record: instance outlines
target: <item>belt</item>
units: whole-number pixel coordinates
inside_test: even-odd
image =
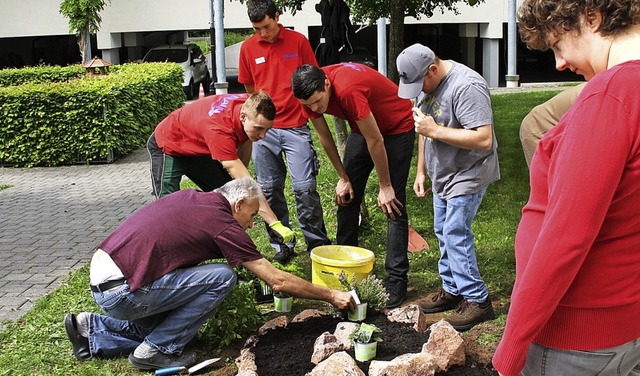
[[[96,286],[92,285],[90,285],[91,291],[96,292],[103,292],[116,287],[123,285],[127,281],[123,278],[121,279],[113,280],[105,282]]]

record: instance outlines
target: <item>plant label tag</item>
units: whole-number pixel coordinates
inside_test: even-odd
[[[356,294],[355,290],[350,290],[349,293],[353,296],[354,300],[356,303],[357,304],[361,304],[361,303],[358,296],[357,297],[357,292]]]

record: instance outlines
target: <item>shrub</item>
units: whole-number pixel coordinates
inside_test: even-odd
[[[158,122],[170,112],[184,103],[184,95],[182,88],[182,69],[174,63],[155,63],[151,64],[127,64],[113,67],[111,74],[104,76],[83,76],[79,78],[63,81],[63,77],[72,77],[71,72],[77,72],[77,68],[53,69],[38,68],[40,72],[50,72],[29,82],[0,88],[0,155],[0,162],[17,166],[52,166],[82,162],[104,161],[115,155],[122,155],[142,147]],[[20,77],[14,76],[10,81],[14,83],[20,82],[31,76],[31,67]],[[57,76],[51,72],[59,72]]]

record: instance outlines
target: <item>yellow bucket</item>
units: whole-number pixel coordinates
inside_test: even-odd
[[[359,281],[370,275],[373,268],[375,257],[373,252],[363,248],[352,246],[330,245],[316,247],[312,250],[310,256],[312,263],[312,283],[325,286],[330,288],[344,290],[338,278],[340,272],[345,271],[350,282],[355,274],[355,280]]]

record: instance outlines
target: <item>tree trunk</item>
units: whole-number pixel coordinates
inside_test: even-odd
[[[78,44],[81,56],[82,64],[88,61],[92,58],[91,53],[91,48],[89,27],[87,26],[81,30],[78,39]]]
[[[398,77],[396,63],[396,59],[399,54],[404,48],[404,22],[406,2],[405,0],[396,0],[392,2],[390,17],[390,28],[388,48],[388,67],[387,76],[393,81],[397,83],[398,81]]]

